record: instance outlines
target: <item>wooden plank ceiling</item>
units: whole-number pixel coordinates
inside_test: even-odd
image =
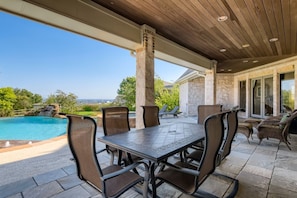
[[[92,0],[96,3],[140,25],[146,24],[156,29],[157,33],[179,44],[204,56],[218,61],[218,67],[217,72],[224,72],[233,73],[297,55],[297,42],[296,38],[297,34],[297,0],[185,0]],[[218,18],[226,16],[227,20],[219,22]],[[276,37],[277,41],[270,41]]]

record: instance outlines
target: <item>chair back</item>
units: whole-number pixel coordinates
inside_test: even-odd
[[[226,116],[227,120],[227,130],[226,139],[223,144],[221,148],[220,158],[220,162],[222,160],[230,154],[231,150],[231,146],[234,138],[237,131],[238,125],[238,110],[234,110],[227,112]]]
[[[160,113],[164,113],[166,110],[168,106],[169,105],[164,104],[166,105],[163,105],[159,112]]]
[[[102,191],[102,183],[100,179],[103,175],[96,155],[95,145],[96,131],[97,127],[95,121],[90,117],[71,115],[67,115],[68,120],[67,133],[68,143],[76,164],[78,177],[83,180],[89,183],[100,191]]]
[[[198,169],[200,173],[197,179],[196,180],[196,186],[200,186],[209,175],[214,172],[214,171],[216,167],[216,161],[217,155],[222,144],[224,133],[224,126],[223,119],[226,113],[227,112],[221,112],[223,113],[219,113],[211,115],[206,118],[204,122],[205,134],[205,146],[201,160],[200,165]]]
[[[148,127],[150,127],[160,125],[159,116],[159,107],[157,106],[142,106],[143,110],[143,121],[145,128]]]
[[[214,105],[200,105],[197,107],[198,115],[198,124],[203,124],[206,118],[210,115],[221,112],[222,110],[222,105],[218,104]]]
[[[291,124],[293,123],[293,119],[294,121],[297,117],[297,111],[295,111],[295,112],[291,114],[292,115],[288,118],[287,122],[284,127],[282,131],[282,135],[284,139],[286,142],[288,141],[287,138],[288,135],[290,130]]]
[[[129,109],[126,107],[109,107],[105,108],[102,108],[102,118],[104,134],[105,136],[116,134],[130,131],[129,120]]]

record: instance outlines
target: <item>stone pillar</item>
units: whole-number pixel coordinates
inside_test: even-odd
[[[136,49],[136,128],[138,129],[144,127],[142,114],[143,114],[141,106],[144,105],[155,105],[154,88],[154,40],[155,30],[150,27],[146,25],[143,25],[141,34],[142,38],[142,45]]]
[[[211,105],[216,104],[216,68],[217,64],[214,60],[213,65],[213,66],[211,70],[207,70],[206,72],[205,81],[205,104],[207,105]]]
[[[294,89],[295,87],[294,94],[294,98],[295,104],[294,105],[294,109],[297,109],[297,62],[296,62],[293,64],[294,68],[294,80],[295,84]]]
[[[281,98],[280,97],[280,76],[275,68],[273,70],[273,116],[275,116],[279,115],[280,111],[280,104],[279,106]]]

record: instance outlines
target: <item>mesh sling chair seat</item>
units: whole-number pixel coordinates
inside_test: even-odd
[[[67,132],[68,138],[68,142],[76,164],[78,177],[83,180],[102,193],[103,197],[117,197],[132,187],[141,182],[143,186],[143,196],[147,198],[148,180],[148,166],[143,162],[138,162],[130,165],[124,168],[118,165],[110,165],[106,167],[102,168],[97,154],[101,153],[104,149],[100,152],[96,152],[95,144],[96,138],[96,132],[97,128],[96,123],[92,118],[84,116],[67,115],[68,121],[68,127]],[[130,171],[141,165],[144,166],[144,177],[143,177]]]
[[[156,181],[161,180],[157,185],[158,186],[165,182],[171,185],[184,193],[196,196],[211,197],[216,197],[209,193],[199,190],[199,186],[207,179],[209,175],[213,173],[216,167],[216,161],[218,153],[223,141],[224,131],[223,117],[225,116],[225,113],[219,113],[208,116],[205,120],[204,124],[205,130],[205,147],[199,166],[195,166],[189,163],[185,162],[179,161],[174,164],[171,164],[167,162],[161,162],[166,166],[158,173],[155,178]],[[238,188],[238,183],[235,183],[236,189],[229,194],[230,197],[234,197],[237,192]]]
[[[143,121],[145,129],[147,127],[157,126],[160,125],[159,116],[159,107],[157,106],[142,106],[143,110]]]
[[[226,114],[226,131],[227,131],[224,139],[219,151],[217,158],[217,166],[219,166],[221,164],[222,160],[226,158],[231,152],[231,146],[238,128],[238,110],[234,110],[225,112]],[[201,159],[203,153],[203,149],[205,148],[198,148],[191,153],[185,156],[186,160],[191,161],[195,161],[199,163]]]
[[[130,131],[129,120],[129,109],[126,107],[108,107],[100,109],[102,110],[102,119],[104,135],[107,136],[126,132]],[[114,148],[107,145],[106,146],[107,150],[111,155],[111,162],[109,163],[113,164],[114,159],[113,155],[118,157],[118,164],[122,164],[121,163],[123,160],[126,165],[128,163],[127,156],[127,154]]]

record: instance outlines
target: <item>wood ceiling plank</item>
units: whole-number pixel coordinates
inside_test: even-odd
[[[245,2],[249,11],[250,14],[262,38],[263,46],[264,49],[266,50],[267,55],[269,55],[273,54],[273,52],[270,43],[268,39],[268,36],[264,28],[262,18],[260,18],[257,14],[258,11],[259,13],[259,8],[257,5],[257,3],[253,3],[255,2],[250,0],[245,0]],[[265,45],[266,47],[266,49],[264,47]],[[264,22],[265,24],[265,19]]]
[[[297,1],[295,0],[290,0],[290,5],[291,21],[291,54],[293,54],[297,52],[296,49],[297,41],[296,37],[297,33],[297,11],[296,13],[297,7]]]
[[[291,50],[291,23],[295,23],[296,25],[296,21],[291,21],[290,12],[290,1],[288,0],[286,1],[282,1],[282,9],[284,25],[285,35],[286,42],[285,40],[286,46],[286,54],[290,54]]]
[[[263,1],[264,6],[265,10],[269,25],[271,34],[272,34],[272,37],[267,39],[275,38],[279,38],[279,32],[278,32],[275,13],[273,7],[273,2],[272,4],[271,0],[266,0],[268,1]],[[276,47],[275,43],[271,43],[271,46],[273,50],[273,55],[280,55],[282,54],[281,49]],[[279,0],[275,0],[277,1]],[[280,46],[279,44],[278,46]]]
[[[284,24],[283,17],[281,0],[277,0],[270,2],[272,3],[275,19],[276,24],[276,28],[278,32],[278,35],[274,35],[275,38],[276,36],[279,40],[278,39],[279,44],[276,45],[277,48],[279,52],[278,54],[280,55],[285,54],[287,53],[285,39],[286,41],[285,37]],[[280,49],[278,47],[279,45]]]
[[[258,40],[253,31],[254,31],[250,26],[247,21],[244,14],[243,15],[243,10],[239,8],[237,4],[239,2],[232,0],[227,0],[227,2],[232,9],[232,11],[236,16],[238,19],[239,25],[242,29],[242,32],[246,32],[250,39],[256,47],[258,48],[254,50],[257,50],[259,48],[260,44]],[[261,54],[262,54],[260,50],[258,53]]]

